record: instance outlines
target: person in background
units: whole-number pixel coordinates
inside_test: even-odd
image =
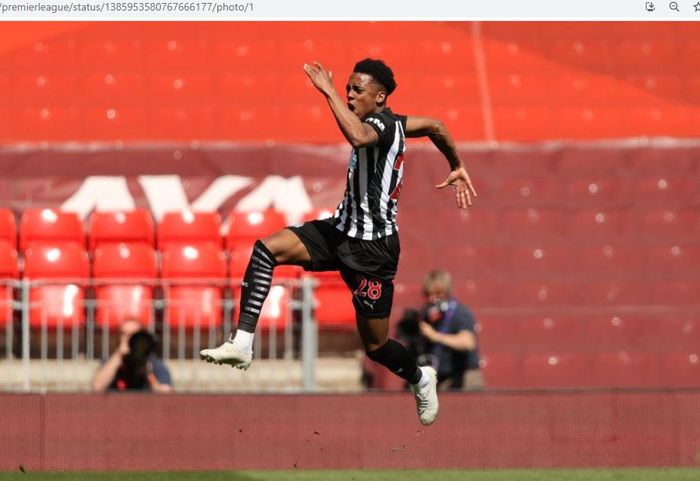
[[[163,393],[172,391],[172,383],[170,373],[161,359],[155,355],[156,341],[154,335],[143,329],[140,323],[135,320],[127,320],[122,323],[120,327],[121,336],[118,348],[98,370],[92,380],[92,390],[98,392],[103,392],[109,390],[136,390],[158,392]]]
[[[472,312],[452,296],[452,281],[449,273],[442,270],[433,270],[424,278],[423,289],[425,304],[420,310],[407,310],[398,326],[398,334],[421,365],[429,365],[435,368],[438,374],[438,385],[440,389],[461,390],[470,390],[484,388],[484,381],[479,366],[478,342],[475,330],[476,322]]]

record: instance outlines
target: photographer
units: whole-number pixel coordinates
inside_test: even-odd
[[[407,310],[398,325],[399,336],[422,365],[431,365],[437,370],[439,387],[443,389],[458,390],[468,390],[484,388],[484,382],[479,366],[479,358],[477,340],[475,332],[475,320],[469,309],[451,297],[452,285],[450,273],[440,270],[433,270],[424,279],[423,290],[425,305],[419,310]]]
[[[149,390],[155,392],[168,392],[172,390],[170,373],[162,360],[155,355],[156,339],[152,334],[142,328],[139,322],[131,320],[123,322],[120,327],[121,335],[119,347],[97,371],[92,382],[93,391],[102,392],[108,390]]]

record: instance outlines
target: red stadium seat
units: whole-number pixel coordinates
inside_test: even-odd
[[[579,237],[594,241],[605,242],[611,242],[627,240],[634,233],[634,219],[632,215],[628,210],[620,209],[585,209],[574,213],[571,225],[570,235],[574,237]]]
[[[209,107],[202,107],[184,104],[172,106],[166,102],[160,103],[167,106],[153,109],[152,115],[153,123],[151,126],[151,135],[158,138],[190,138],[193,134],[193,126],[203,126],[216,124],[213,120],[213,110]],[[216,135],[209,132],[204,139],[208,139],[212,136]]]
[[[216,328],[222,325],[222,286],[226,279],[226,265],[223,252],[214,244],[188,245],[177,245],[173,244],[166,247],[162,260],[162,276],[165,283],[166,313],[166,322],[172,328],[198,329]]]
[[[564,213],[560,209],[544,208],[530,208],[524,209],[506,209],[501,215],[501,220],[500,225],[508,226],[508,230],[501,233],[511,238],[535,240],[542,240],[542,241],[559,239],[564,235],[566,223]]]
[[[535,245],[527,246],[515,246],[509,249],[506,265],[510,271],[509,273],[512,278],[523,278],[529,280],[541,280],[559,278],[565,278],[571,275],[571,270],[573,262],[570,248],[553,246]]]
[[[515,388],[524,387],[522,373],[522,359],[518,356],[512,353],[496,352],[481,352],[480,366],[483,371],[485,383],[488,388]]]
[[[580,300],[583,304],[590,305],[602,305],[613,306],[624,305],[628,306],[633,305],[646,305],[653,304],[652,290],[648,282],[635,280],[630,281],[620,280],[609,280],[605,279],[597,282],[583,282],[579,284],[578,288]]]
[[[51,73],[49,74],[41,74],[17,75],[15,83],[15,94],[22,97],[25,105],[49,105],[55,102],[55,98],[75,98],[78,88],[78,77],[74,74],[67,75],[58,73]]]
[[[670,280],[665,282],[652,282],[649,288],[652,294],[650,297],[655,304],[661,305],[676,306],[680,305],[689,306],[700,306],[700,297],[697,296],[700,291],[700,281],[696,280],[680,281]]]
[[[39,242],[52,244],[70,242],[76,243],[80,245],[84,245],[84,240],[83,227],[81,221],[75,213],[67,212],[51,209],[29,208],[24,211],[20,220],[19,233],[19,240],[20,250],[24,250],[28,248],[30,244]]]
[[[597,387],[617,388],[624,387],[656,387],[660,383],[656,363],[653,355],[649,353],[623,351],[601,353],[595,356],[591,367],[594,375],[593,384]]]
[[[10,321],[11,323],[13,318],[12,312],[13,310],[13,304],[12,306],[14,287],[11,282],[17,280],[19,274],[17,253],[13,245],[4,241],[0,241],[0,330],[5,329]]]
[[[515,318],[498,317],[491,316],[478,319],[477,331],[479,346],[481,352],[520,352],[527,347],[521,339],[521,323],[519,319]]]
[[[600,207],[621,206],[626,204],[629,200],[630,187],[628,183],[611,176],[603,177],[577,179],[570,182],[564,187],[564,197],[559,200],[567,205],[579,207]]]
[[[221,219],[219,214],[215,212],[194,212],[187,210],[180,212],[169,212],[164,215],[158,227],[158,244],[160,249],[164,249],[169,243],[188,244],[197,244],[209,242],[220,248],[223,246],[223,239],[221,235]]]
[[[132,211],[116,212],[94,212],[90,218],[89,241],[90,249],[94,249],[105,243],[143,243],[149,246],[153,246],[154,236],[154,227],[152,218],[149,212],[144,209],[136,209]]]
[[[653,209],[643,213],[640,234],[641,239],[646,240],[671,242],[693,241],[697,241],[700,228],[700,214],[696,208],[673,209],[665,208]]]
[[[609,279],[627,278],[631,275],[640,274],[648,270],[648,266],[642,255],[641,249],[634,245],[620,244],[597,244],[575,249],[571,247],[571,255],[578,275],[598,279],[604,278]]]
[[[166,74],[156,73],[150,79],[148,93],[149,98],[160,105],[184,105],[201,103],[210,104],[211,100],[210,98],[212,90],[212,75],[198,73],[192,74],[184,74],[179,72]]]
[[[673,207],[679,207],[685,205],[691,205],[700,199],[700,186],[697,179],[692,177],[683,177],[664,175],[657,175],[657,176],[641,178],[635,182],[635,205],[643,205]]]
[[[584,354],[562,353],[553,353],[551,354],[531,354],[524,357],[523,364],[523,386],[533,388],[555,388],[588,387],[593,384],[593,378],[590,357]]]
[[[660,360],[660,371],[659,375],[660,379],[659,384],[664,387],[683,388],[696,388],[700,387],[700,352],[696,349],[683,352],[674,352],[661,355]]]
[[[520,282],[509,288],[510,290],[505,298],[510,305],[527,306],[568,306],[580,304],[580,298],[579,287],[573,283],[551,280],[549,281],[528,281]]]
[[[352,294],[343,281],[339,273],[335,272],[324,272],[322,273],[314,273],[313,276],[319,283],[314,290],[314,314],[319,328],[354,328],[355,324],[355,311],[352,302]]]
[[[520,321],[520,329],[514,342],[518,344],[519,349],[524,352],[587,352],[595,348],[598,340],[589,336],[586,328],[587,320],[577,317],[572,317],[565,315],[550,315],[538,317],[526,317]]]
[[[587,334],[586,338],[590,340],[596,350],[601,351],[625,351],[632,352],[646,349],[653,343],[656,336],[656,323],[653,318],[637,315],[612,314],[607,316],[597,316],[589,318],[586,324]]]
[[[687,277],[698,279],[700,276],[700,270],[696,267],[700,265],[700,245],[687,244],[673,245],[651,246],[644,254],[644,258],[645,266],[650,272],[654,272],[656,278],[677,279]]]
[[[510,178],[510,177],[497,179],[497,184],[494,188],[496,193],[493,197],[493,202],[497,205],[511,206],[522,208],[526,208],[540,206],[548,206],[560,201],[561,195],[561,182],[555,178],[543,177],[531,177]]]
[[[30,326],[37,328],[45,325],[51,329],[58,328],[62,325],[64,329],[83,325],[85,321],[84,300],[85,296],[84,287],[89,278],[89,262],[87,254],[81,246],[73,243],[54,246],[41,244],[31,245],[25,252],[24,277],[31,281],[46,281],[50,284],[33,286],[30,291]]]
[[[282,213],[272,210],[257,212],[231,212],[228,217],[229,230],[227,236],[227,245],[229,249],[233,249],[235,245],[246,244],[253,244],[255,240],[268,236],[286,227],[286,221]]]
[[[0,208],[0,242],[7,242],[15,249],[17,245],[17,229],[15,217],[11,210],[6,208]]]
[[[483,307],[494,307],[503,305],[506,294],[510,288],[510,284],[483,278],[472,278],[465,281],[454,286],[455,294],[460,298],[467,300],[470,306]]]
[[[126,101],[138,103],[145,102],[146,97],[146,92],[145,79],[143,73],[138,73],[115,71],[112,67],[105,71],[101,71],[82,77],[82,94],[92,103],[112,105]]]
[[[668,314],[656,316],[654,324],[654,336],[651,348],[661,351],[675,352],[684,351],[691,351],[700,347],[700,316],[696,316],[679,314]]]
[[[143,42],[140,38],[129,37],[122,39],[118,36],[107,39],[91,40],[86,39],[81,45],[81,60],[84,65],[90,65],[94,68],[109,71],[143,72],[145,62],[143,51]]]
[[[146,326],[153,321],[153,282],[157,275],[157,264],[155,253],[151,247],[145,244],[104,244],[95,251],[93,266],[93,273],[96,285],[96,322],[98,326],[114,330],[125,320],[136,319]]]
[[[441,224],[454,226],[455,232],[469,232],[470,241],[489,241],[497,238],[501,233],[498,228],[500,221],[497,216],[497,209],[458,210],[451,205],[447,205],[442,208],[429,210],[425,209],[412,212],[411,218],[421,225],[437,225]]]

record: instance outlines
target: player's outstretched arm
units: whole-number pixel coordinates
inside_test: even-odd
[[[313,84],[326,98],[342,133],[351,145],[355,148],[374,145],[378,142],[379,137],[375,130],[367,124],[362,122],[347,106],[345,102],[340,96],[335,89],[332,82],[332,74],[326,71],[320,63],[316,62],[312,64],[304,64],[304,70]]]
[[[477,195],[462,161],[459,157],[454,141],[444,124],[439,120],[425,117],[409,116],[406,122],[406,137],[428,137],[446,158],[451,168],[451,172],[443,183],[436,185],[436,188],[441,189],[450,185],[454,186],[458,208],[465,209],[472,204],[471,196],[476,197]]]

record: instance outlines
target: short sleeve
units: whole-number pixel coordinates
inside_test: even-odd
[[[475,332],[475,319],[472,313],[465,307],[460,305],[455,310],[450,327],[452,332],[457,333],[464,330],[467,330],[473,333]]]
[[[371,114],[364,118],[363,122],[371,126],[377,133],[381,142],[386,136],[388,132],[390,127],[387,123],[386,119],[382,115],[378,114]]]
[[[171,377],[168,369],[165,365],[161,359],[155,357],[150,360],[152,361],[153,373],[160,384],[172,385]]]
[[[405,115],[397,114],[397,118],[398,118],[401,124],[403,130],[406,131],[407,123],[407,116]]]

